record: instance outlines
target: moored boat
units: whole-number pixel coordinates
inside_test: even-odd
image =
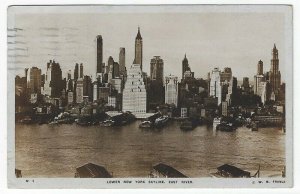
[[[161,128],[165,126],[169,120],[169,117],[165,115],[163,116],[162,116],[156,119],[154,123],[154,126],[158,128]]]
[[[217,168],[217,172],[213,173],[211,173],[211,176],[217,178],[244,178],[259,177],[260,175],[260,166],[255,174],[251,176],[251,173],[247,171],[241,169],[232,165],[227,164],[223,164],[225,165],[220,166]]]
[[[139,128],[152,128],[153,126],[153,122],[149,121],[150,120],[146,120],[142,122],[141,122],[139,126]]]

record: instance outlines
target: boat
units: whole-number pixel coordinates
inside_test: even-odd
[[[169,117],[165,115],[160,117],[156,119],[155,118],[154,126],[157,128],[161,128],[165,126],[169,120]]]
[[[139,128],[152,128],[153,126],[153,122],[149,121],[150,120],[146,120],[142,122],[141,122],[139,126]]]
[[[111,178],[113,177],[111,173],[109,173],[105,167],[97,165],[92,163],[89,163],[77,168],[76,169],[75,178]]]
[[[227,132],[231,132],[235,130],[235,129],[231,123],[222,123],[216,126],[217,131],[218,130]]]
[[[115,123],[116,122],[110,119],[108,119],[104,121],[99,123],[100,126],[107,127],[113,126]]]
[[[152,167],[152,169],[149,174],[149,178],[188,178],[188,177],[177,170],[171,166],[161,163],[158,164]]]
[[[220,166],[217,168],[217,172],[213,173],[211,173],[211,176],[217,178],[244,178],[259,177],[260,173],[260,165],[256,173],[252,176],[251,176],[250,172],[246,171],[232,165],[227,164],[223,164],[225,165]]]

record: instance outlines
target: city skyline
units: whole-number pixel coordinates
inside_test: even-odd
[[[73,70],[76,63],[84,63],[84,74],[95,76],[96,68],[96,36],[101,35],[103,39],[103,62],[107,63],[110,55],[117,61],[120,47],[126,48],[126,65],[127,69],[134,61],[134,42],[139,25],[143,39],[143,70],[150,75],[150,60],[155,56],[160,56],[164,61],[164,76],[171,74],[181,77],[181,64],[186,53],[191,68],[195,73],[195,77],[206,79],[207,74],[215,67],[222,69],[226,67],[231,67],[235,76],[240,80],[244,77],[248,77],[252,82],[259,59],[264,62],[264,72],[269,71],[271,62],[271,48],[275,42],[279,51],[280,67],[283,82],[285,78],[285,57],[283,25],[284,17],[277,13],[223,13],[213,14],[203,13],[157,14],[138,14],[142,17],[137,17],[136,14],[99,14],[102,18],[95,21],[95,14],[81,14],[80,22],[75,24],[74,18],[78,18],[78,14],[67,14],[53,15],[49,18],[45,18],[42,14],[34,19],[27,20],[26,15],[18,18],[14,26],[8,28],[17,27],[24,30],[8,31],[8,62],[15,60],[16,74],[23,75],[25,67],[37,66],[44,72],[47,61],[54,60],[60,63],[65,78],[68,70]],[[125,25],[119,21],[119,17],[127,21]],[[158,28],[152,29],[154,21]],[[250,41],[254,38],[264,41]],[[33,22],[35,23],[34,27],[28,28]],[[60,21],[55,20],[59,15]],[[236,19],[237,14],[242,17]],[[250,71],[243,71],[246,67]],[[247,26],[241,25],[247,22]],[[14,43],[10,38],[15,39]]]

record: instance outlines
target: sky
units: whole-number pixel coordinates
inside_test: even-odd
[[[24,68],[35,66],[42,69],[43,74],[46,70],[46,64],[50,59],[60,63],[64,77],[68,70],[74,70],[75,63],[84,63],[84,74],[94,76],[96,71],[96,35],[103,35],[103,61],[107,64],[108,57],[112,56],[118,62],[119,47],[126,47],[126,65],[128,69],[134,60],[134,44],[137,31],[139,25],[143,41],[143,71],[150,73],[150,61],[153,56],[161,56],[164,62],[164,75],[172,74],[181,77],[181,66],[185,53],[188,59],[191,68],[197,78],[206,78],[208,73],[215,67],[222,69],[226,67],[231,67],[234,75],[240,80],[244,77],[249,77],[252,81],[259,60],[264,61],[264,71],[270,71],[271,51],[275,42],[279,53],[279,67],[284,81],[285,77],[285,70],[288,54],[286,43],[286,21],[285,14],[279,11],[273,11],[262,9],[246,11],[242,11],[238,8],[230,9],[220,6],[216,9],[200,5],[197,10],[182,9],[180,12],[166,6],[158,10],[147,8],[141,11],[141,7],[121,7],[104,7],[91,6],[81,7],[45,7],[41,9],[35,7],[34,11],[23,12],[21,7],[16,7],[10,10],[8,16],[8,69],[13,70],[16,74],[23,75]]]

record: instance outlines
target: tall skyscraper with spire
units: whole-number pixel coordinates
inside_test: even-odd
[[[143,71],[142,66],[143,68],[142,64],[143,50],[143,42],[140,32],[140,27],[138,27],[138,31],[135,41],[135,55],[134,64],[140,64],[141,66],[141,68]]]
[[[272,50],[271,68],[270,69],[269,75],[269,79],[272,91],[276,95],[280,89],[281,79],[281,74],[279,70],[279,64],[278,51],[275,44]]]
[[[103,42],[102,37],[103,36],[99,35],[97,37],[97,73],[103,73],[104,71],[102,67],[103,63],[102,65],[103,61]]]
[[[182,79],[184,79],[184,74],[186,71],[190,71],[191,70],[189,66],[188,60],[186,56],[186,53],[182,62]]]

